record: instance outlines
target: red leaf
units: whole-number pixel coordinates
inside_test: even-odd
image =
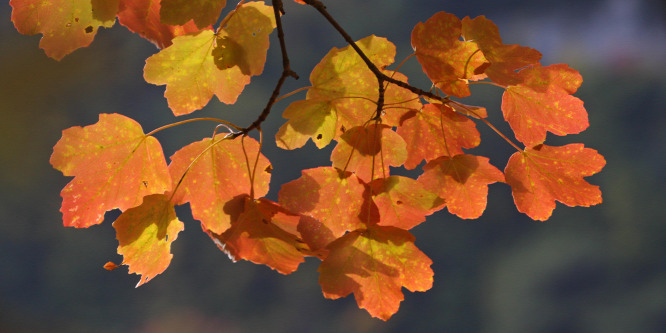
[[[565,146],[557,147],[541,145],[513,154],[509,160],[505,170],[506,182],[511,186],[515,203],[519,211],[526,214],[535,220],[546,220],[550,217],[555,206],[555,201],[559,201],[569,206],[589,206],[598,204],[602,202],[601,192],[598,187],[590,184],[582,179],[600,171],[605,164],[605,159],[593,149],[586,148],[581,144],[570,144]]]
[[[118,15],[118,22],[129,29],[129,30],[154,43],[160,48],[164,48],[172,45],[172,39],[178,36],[194,32],[200,31],[192,21],[183,25],[168,25],[160,22],[160,0],[120,0],[120,9]]]
[[[446,202],[449,212],[465,219],[475,219],[482,215],[487,203],[488,185],[495,182],[504,182],[504,177],[501,171],[489,163],[489,159],[485,157],[469,155],[457,155],[452,157],[441,157],[428,163],[423,167],[424,172],[418,179],[428,189],[442,197]]]
[[[173,256],[170,251],[171,244],[176,240],[178,233],[184,229],[183,223],[177,219],[173,203],[171,203],[167,195],[158,194],[145,197],[143,203],[139,206],[128,210],[121,214],[113,224],[119,242],[118,253],[124,256],[123,263],[129,266],[129,273],[134,273],[142,275],[137,287],[147,282],[162,272],[168,267]]]
[[[100,114],[98,123],[84,127],[73,127],[63,131],[63,135],[54,148],[50,161],[54,168],[63,172],[64,176],[76,176],[62,191],[63,202],[62,209],[64,225],[82,228],[101,223],[105,212],[116,208],[123,210],[140,205],[146,195],[164,193],[171,189],[171,183],[161,146],[155,138],[144,134],[140,125],[130,118],[117,114]]]
[[[563,64],[557,64],[544,67],[538,65],[525,69],[519,72],[522,83],[515,86],[509,86],[504,93],[501,106],[505,119],[510,125],[518,140],[530,147],[543,143],[546,137],[546,131],[559,135],[576,134],[581,132],[589,126],[587,113],[581,100],[571,95],[575,92],[582,82],[582,78],[578,72]]]
[[[253,200],[248,197],[244,198],[245,207],[243,213],[235,220],[231,222],[231,227],[221,235],[218,235],[208,232],[222,250],[235,260],[244,259],[259,264],[264,264],[283,274],[289,274],[297,270],[300,263],[304,262],[304,254],[309,250],[298,235],[297,226],[301,217],[284,209],[277,204],[265,199]]]
[[[437,87],[441,89],[444,93],[458,97],[468,97],[470,93],[467,82],[476,79],[475,75],[477,70],[486,66],[487,61],[475,43],[468,41],[460,41],[462,23],[455,15],[439,11],[424,23],[418,23],[413,30],[411,36],[412,46],[419,62],[427,75]]]
[[[346,232],[366,227],[362,219],[364,198],[364,186],[355,175],[349,172],[344,172],[332,167],[320,167],[312,169],[303,170],[301,178],[282,185],[281,189],[278,194],[280,205],[293,212],[312,217],[314,219],[304,221],[299,226],[299,231],[312,250],[321,249],[331,241],[341,236]]]
[[[115,23],[115,17],[118,11],[118,0],[47,0],[10,0],[9,4],[13,7],[11,19],[17,29],[21,34],[32,35],[41,33],[43,36],[40,42],[40,48],[44,49],[46,55],[54,59],[58,60],[77,49],[91,44],[99,26],[110,27]]]
[[[380,217],[378,224],[385,226],[394,226],[403,229],[408,230],[424,221],[426,216],[444,207],[444,201],[431,191],[426,190],[422,183],[408,177],[396,176],[391,176],[387,178],[376,179],[370,184],[373,196],[373,200],[377,207]]]
[[[202,222],[205,229],[217,234],[221,234],[231,226],[231,221],[244,211],[243,197],[249,195],[252,191],[250,179],[251,170],[256,169],[254,181],[254,197],[261,197],[267,194],[271,174],[267,171],[270,163],[266,157],[260,154],[256,167],[254,167],[255,158],[259,152],[259,143],[250,137],[246,137],[232,140],[224,139],[225,134],[218,134],[214,140],[209,138],[196,142],[184,147],[172,156],[169,171],[173,179],[174,184],[179,184],[175,189],[174,203],[179,204],[190,203],[193,217]],[[249,166],[246,161],[251,161]]]
[[[430,267],[432,261],[414,245],[414,237],[407,231],[393,227],[373,226],[367,229],[350,232],[328,245],[330,254],[321,264],[318,270],[320,274],[319,280],[324,296],[330,299],[335,299],[346,296],[353,292],[359,307],[364,308],[374,317],[387,320],[398,311],[399,305],[404,298],[400,288],[404,287],[411,291],[426,291],[432,287],[434,273]]]
[[[404,140],[387,125],[377,125],[373,124],[365,127],[360,126],[349,129],[340,137],[340,141],[331,154],[332,165],[340,170],[345,169],[353,172],[362,180],[369,183],[373,178],[383,178],[389,174],[388,166],[400,166],[406,161],[407,153]]]
[[[429,161],[441,156],[452,156],[463,153],[462,148],[472,148],[478,146],[480,142],[480,135],[474,122],[465,116],[456,113],[448,106],[440,104],[426,104],[421,111],[413,111],[404,115],[401,123],[397,130],[398,134],[404,138],[407,145],[408,158],[405,163],[405,169],[413,169],[424,160]]]

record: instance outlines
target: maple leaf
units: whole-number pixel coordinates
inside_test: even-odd
[[[424,173],[417,179],[428,189],[437,194],[446,201],[449,212],[465,219],[474,219],[480,217],[485,209],[487,204],[488,184],[499,182],[504,182],[504,176],[501,171],[489,163],[489,159],[485,157],[464,154],[451,157],[445,156],[436,159],[423,166]]]
[[[160,48],[164,48],[170,46],[174,37],[190,33],[196,32],[200,30],[193,22],[189,22],[182,25],[168,25],[160,22],[160,0],[120,0],[118,16],[118,20],[120,24],[126,27],[131,31],[152,42]]]
[[[145,135],[140,125],[130,118],[117,114],[100,114],[98,123],[84,127],[73,127],[63,131],[62,137],[54,147],[50,162],[55,169],[59,170],[66,176],[76,177],[62,190],[63,203],[61,209],[64,225],[82,228],[101,223],[105,212],[116,208],[123,210],[140,205],[144,196],[152,194],[161,194],[171,189],[171,181],[161,146],[155,137]]]
[[[480,135],[474,122],[470,119],[453,111],[450,106],[439,104],[427,104],[419,111],[411,111],[402,116],[402,121],[396,132],[406,141],[408,157],[405,162],[405,169],[413,169],[424,160],[429,161],[441,156],[452,156],[464,153],[461,148],[474,148],[480,144]]]
[[[432,192],[426,189],[422,183],[408,177],[396,176],[389,176],[391,177],[376,179],[370,185],[373,197],[373,201],[377,207],[379,214],[379,225],[396,227],[407,230],[425,221],[425,217],[444,207],[445,201]]]
[[[475,42],[459,41],[462,31],[462,21],[453,14],[442,12],[438,12],[424,23],[420,22],[414,28],[411,35],[412,46],[419,62],[426,74],[437,87],[441,89],[444,93],[458,97],[468,97],[470,93],[467,81],[476,79],[475,74],[487,66],[487,61]]]
[[[426,291],[432,287],[434,273],[430,267],[432,261],[414,245],[414,237],[407,231],[397,228],[374,225],[365,230],[357,230],[346,234],[328,245],[329,254],[322,262],[318,270],[320,274],[319,280],[324,296],[330,299],[335,299],[346,296],[353,292],[359,307],[364,308],[374,317],[387,320],[398,311],[399,303],[405,298],[400,288],[404,287],[411,291]]]
[[[200,29],[216,23],[220,15],[222,10],[226,5],[226,0],[161,0],[161,5],[162,9],[160,11],[161,21],[166,24],[173,25],[182,25],[191,20],[193,20],[197,27]]]
[[[514,85],[520,83],[521,79],[515,70],[520,69],[533,64],[537,64],[541,58],[541,54],[536,50],[518,45],[507,45],[503,44],[497,26],[490,20],[484,16],[480,16],[473,19],[466,17],[462,20],[462,35],[464,39],[476,43],[490,65],[483,70],[483,74],[487,75],[491,80],[501,85]]]
[[[147,59],[143,77],[147,82],[157,85],[167,85],[165,93],[169,106],[175,115],[187,114],[204,107],[214,94],[222,103],[233,104],[244,88],[250,81],[250,76],[261,74],[268,47],[268,36],[276,25],[271,7],[259,2],[250,2],[242,5],[228,15],[227,24],[215,33],[210,30],[204,30],[196,34],[179,36],[173,39],[173,44]]]
[[[364,127],[360,126],[354,127],[348,130],[340,137],[340,141],[331,153],[331,157],[332,165],[338,169],[351,171],[355,173],[357,177],[366,182],[370,182],[374,176],[384,177],[388,172],[388,166],[399,166],[403,164],[407,157],[407,152],[404,140],[387,125],[379,124],[372,124]]]
[[[578,72],[572,69],[565,64],[557,64],[544,67],[537,65],[524,69],[519,72],[521,83],[507,88],[503,95],[501,106],[505,119],[510,125],[517,139],[529,147],[544,143],[547,131],[557,135],[578,134],[589,126],[587,114],[582,101],[572,95],[582,83],[582,78]]]
[[[231,223],[231,227],[221,235],[208,232],[218,246],[234,260],[243,259],[259,264],[264,264],[283,274],[289,274],[297,270],[300,263],[304,262],[304,253],[309,248],[303,242],[298,235],[297,227],[301,216],[290,212],[275,203],[265,199],[252,200],[248,195],[244,200],[244,211]]]
[[[276,135],[277,145],[284,149],[293,149],[302,147],[310,138],[320,148],[328,145],[330,141],[342,135],[346,129],[365,123],[375,115],[377,108],[376,101],[378,97],[378,82],[376,77],[353,48],[349,46],[341,49],[334,48],[317,64],[310,76],[311,85],[305,101],[295,101],[285,110],[283,117],[289,119],[280,129]],[[355,42],[359,47],[380,70],[394,62],[395,46],[387,40],[373,35]],[[398,110],[405,108],[419,108],[418,96],[398,86],[391,84],[386,89],[385,100],[387,108]],[[399,119],[401,112],[390,112],[388,125],[395,125],[389,119]],[[384,72],[406,82],[406,77],[400,73]]]
[[[345,172],[332,167],[321,167],[317,168],[302,170],[302,177],[281,186],[278,196],[280,205],[293,212],[312,217],[300,224],[298,229],[304,240],[313,251],[323,248],[331,241],[341,236],[346,232],[365,227],[363,220],[364,186],[356,176],[350,172]]]
[[[605,164],[605,159],[593,149],[585,148],[583,144],[570,144],[561,147],[543,145],[539,145],[521,152],[514,153],[510,158],[505,169],[506,182],[511,186],[515,204],[519,210],[535,220],[546,220],[550,217],[555,206],[555,201],[559,201],[569,206],[589,206],[598,204],[602,202],[601,192],[598,187],[590,184],[582,179],[600,171]]]
[[[178,233],[184,229],[184,224],[177,219],[174,206],[167,195],[157,194],[144,197],[143,203],[139,206],[129,209],[121,214],[113,224],[116,231],[116,237],[119,243],[118,253],[123,255],[123,264],[128,265],[130,273],[135,273],[142,276],[136,287],[140,286],[160,274],[168,267],[173,256],[170,251],[171,244],[176,240]]]
[[[43,37],[40,41],[40,48],[44,49],[46,55],[58,61],[68,54],[79,48],[88,46],[93,40],[99,27],[109,27],[113,26],[118,9],[118,0],[26,0],[10,0],[9,4],[13,9],[11,19],[17,29],[21,34],[32,35],[41,33]]]
[[[270,178],[269,168],[270,163],[264,155],[259,153],[260,147],[257,141],[249,137],[235,140],[225,139],[225,134],[218,134],[214,139],[208,138],[189,144],[172,155],[169,170],[174,183],[179,185],[174,190],[174,202],[179,205],[189,201],[193,217],[202,222],[204,228],[216,234],[221,234],[231,226],[231,221],[244,211],[243,197],[251,194],[254,190],[255,197],[261,197],[267,194]],[[253,185],[250,180],[252,170],[256,170]],[[254,160],[258,153],[259,157],[255,168]],[[249,166],[247,161],[251,161]]]

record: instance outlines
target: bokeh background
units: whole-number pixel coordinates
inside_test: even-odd
[[[659,0],[513,1],[338,0],[326,1],[331,12],[356,40],[371,34],[386,37],[398,46],[397,63],[411,53],[409,36],[414,25],[442,9],[460,17],[485,15],[498,25],[505,43],[529,46],[542,51],[544,64],[564,62],[581,72],[585,81],[576,95],[584,100],[592,124],[586,132],[561,138],[549,136],[550,144],[581,142],[600,151],[608,160],[603,172],[587,179],[602,188],[605,203],[591,208],[558,206],[549,222],[535,222],[515,210],[508,185],[490,185],[489,205],[482,219],[465,221],[441,211],[413,230],[417,245],[434,260],[435,281],[432,289],[424,293],[407,293],[400,310],[388,323],[377,320],[358,308],[352,296],[334,302],[323,298],[317,282],[317,260],[310,259],[289,277],[248,262],[232,263],[202,232],[186,208],[178,211],[187,226],[173,245],[174,258],[168,270],[144,286],[134,289],[139,276],[127,275],[124,267],[108,273],[101,266],[109,260],[119,261],[114,231],[110,223],[119,213],[109,212],[105,224],[81,230],[62,227],[59,192],[69,180],[50,167],[48,159],[63,129],[97,123],[98,113],[120,113],[138,120],[147,131],[176,120],[167,107],[162,87],[151,86],[142,80],[143,62],[158,49],[120,26],[100,31],[91,47],[76,51],[59,62],[48,59],[38,47],[39,36],[19,36],[10,21],[11,9],[6,1],[0,8],[0,332],[409,332],[666,332],[666,176],[666,7]],[[345,43],[313,9],[286,0],[284,22],[293,69],[301,75],[301,81],[288,80],[284,93],[306,85],[310,71],[332,46],[342,47]],[[254,78],[236,105],[228,106],[215,101],[194,116],[215,115],[246,126],[259,114],[280,72],[279,48],[271,48],[264,75]],[[274,165],[271,199],[275,200],[279,185],[299,177],[301,169],[327,164],[330,148],[319,151],[310,144],[300,151],[281,151],[268,139],[265,153]],[[211,134],[213,124],[193,124],[158,133],[168,156],[183,145]],[[483,145],[472,152],[490,156],[491,162],[502,169],[513,149],[480,124]],[[487,106],[493,122],[509,133],[501,121],[499,88],[476,85],[466,103]],[[292,101],[303,98],[303,93],[278,103],[264,130],[270,139],[282,123],[281,112]],[[403,69],[417,87],[430,87],[414,58]]]

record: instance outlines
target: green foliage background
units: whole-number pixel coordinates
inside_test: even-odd
[[[51,168],[47,160],[63,129],[95,123],[99,113],[121,113],[137,119],[147,131],[174,120],[162,96],[164,88],[147,85],[142,79],[143,60],[158,50],[121,27],[101,31],[91,47],[77,51],[58,63],[45,57],[37,45],[39,37],[20,36],[10,22],[11,7],[0,5],[0,331],[15,332],[239,332],[256,331],[379,332],[430,331],[475,332],[666,332],[666,212],[665,208],[666,129],[666,10],[658,1],[472,1],[328,1],[331,12],[356,39],[372,34],[387,37],[398,46],[398,62],[411,52],[409,37],[412,27],[441,9],[462,16],[485,15],[496,22],[505,41],[536,48],[545,55],[543,63],[565,62],[582,73],[584,82],[577,96],[584,100],[590,117],[591,128],[581,134],[560,139],[549,136],[550,143],[584,142],[604,155],[609,162],[601,173],[588,179],[603,188],[604,204],[590,208],[570,208],[559,205],[549,222],[537,223],[516,212],[508,186],[497,184],[490,187],[489,207],[480,220],[462,221],[446,213],[435,214],[414,230],[418,246],[434,260],[435,284],[427,293],[407,294],[399,312],[387,323],[369,317],[350,297],[334,302],[323,298],[317,282],[317,261],[310,260],[289,277],[247,262],[231,263],[200,230],[183,209],[180,213],[187,226],[173,246],[174,259],[168,270],[146,285],[134,290],[138,277],[126,275],[123,268],[108,273],[101,266],[109,260],[117,261],[115,233],[109,223],[83,230],[62,227],[59,191],[69,180]],[[301,81],[288,80],[284,93],[305,85],[310,71],[331,47],[345,44],[312,9],[287,2],[284,20],[292,68],[301,75]],[[213,103],[198,115],[216,115],[247,126],[261,110],[281,69],[278,47],[270,49],[266,72],[249,86],[234,107]],[[329,150],[318,151],[311,145],[296,151],[280,151],[269,139],[266,154],[274,165],[271,198],[275,199],[280,184],[299,177],[301,169],[328,163]],[[183,145],[212,133],[209,124],[193,124],[158,133],[168,156]],[[502,169],[512,148],[482,127],[481,151]],[[473,102],[487,106],[498,124],[501,91],[485,86],[473,90]],[[265,127],[270,139],[283,121],[279,114],[294,98],[279,103]],[[420,87],[430,86],[416,62],[411,60],[404,72]]]

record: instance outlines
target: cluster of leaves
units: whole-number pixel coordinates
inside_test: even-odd
[[[354,42],[316,0],[295,1],[312,6],[350,43],[346,48],[333,48],[312,71],[305,99],[292,102],[282,113],[287,120],[276,134],[277,145],[285,150],[303,147],[310,139],[319,149],[335,142],[330,165],[304,170],[301,177],[281,186],[276,203],[266,199],[273,167],[261,151],[262,143],[246,135],[260,126],[276,102],[284,79],[292,75],[281,28],[282,3],[240,2],[214,27],[226,4],[224,0],[189,1],[177,0],[11,0],[12,20],[22,34],[44,34],[39,45],[55,60],[90,43],[99,27],[110,27],[116,21],[156,44],[161,50],[146,60],[144,75],[146,82],[166,86],[165,96],[174,115],[186,115],[205,106],[214,95],[223,102],[232,105],[252,77],[262,73],[271,32],[277,28],[283,60],[283,73],[265,109],[250,126],[242,128],[220,119],[195,118],[164,126],[146,134],[138,123],[120,114],[101,114],[97,124],[68,128],[54,148],[51,165],[74,179],[62,190],[64,226],[84,228],[101,223],[107,210],[121,209],[122,215],[113,223],[124,265],[140,276],[139,286],[166,270],[172,257],[170,246],[185,227],[175,213],[175,206],[189,203],[194,218],[215,243],[233,260],[243,259],[268,266],[285,275],[295,271],[307,255],[321,259],[319,280],[325,297],[333,299],[354,293],[359,306],[375,317],[388,320],[398,309],[404,287],[411,291],[426,291],[433,285],[432,261],[416,247],[410,229],[425,221],[427,216],[446,207],[450,213],[464,219],[477,219],[485,210],[489,183],[507,183],[511,188],[517,209],[535,220],[549,219],[557,201],[570,206],[589,206],[602,202],[600,190],[582,178],[599,172],[606,162],[596,151],[579,144],[545,146],[547,132],[560,136],[578,133],[589,127],[584,103],[573,95],[583,81],[578,72],[563,64],[541,66],[541,54],[530,48],[503,44],[496,26],[484,16],[461,19],[441,11],[412,30],[413,54],[434,85],[428,92],[412,86],[401,72],[385,69],[393,63],[397,48],[387,40],[373,35]],[[481,144],[476,123],[488,124],[485,108],[466,105],[452,99],[470,96],[470,84],[488,83],[504,89],[501,109],[522,149],[497,130],[499,136],[517,149],[502,172],[485,157],[468,154],[463,151]],[[211,137],[186,145],[167,160],[153,133],[188,121],[211,120],[221,123]],[[416,179],[392,174],[392,167],[416,168],[422,164],[423,173]],[[227,128],[231,133],[216,133],[219,126]],[[117,265],[109,262],[105,267],[113,270]]]

